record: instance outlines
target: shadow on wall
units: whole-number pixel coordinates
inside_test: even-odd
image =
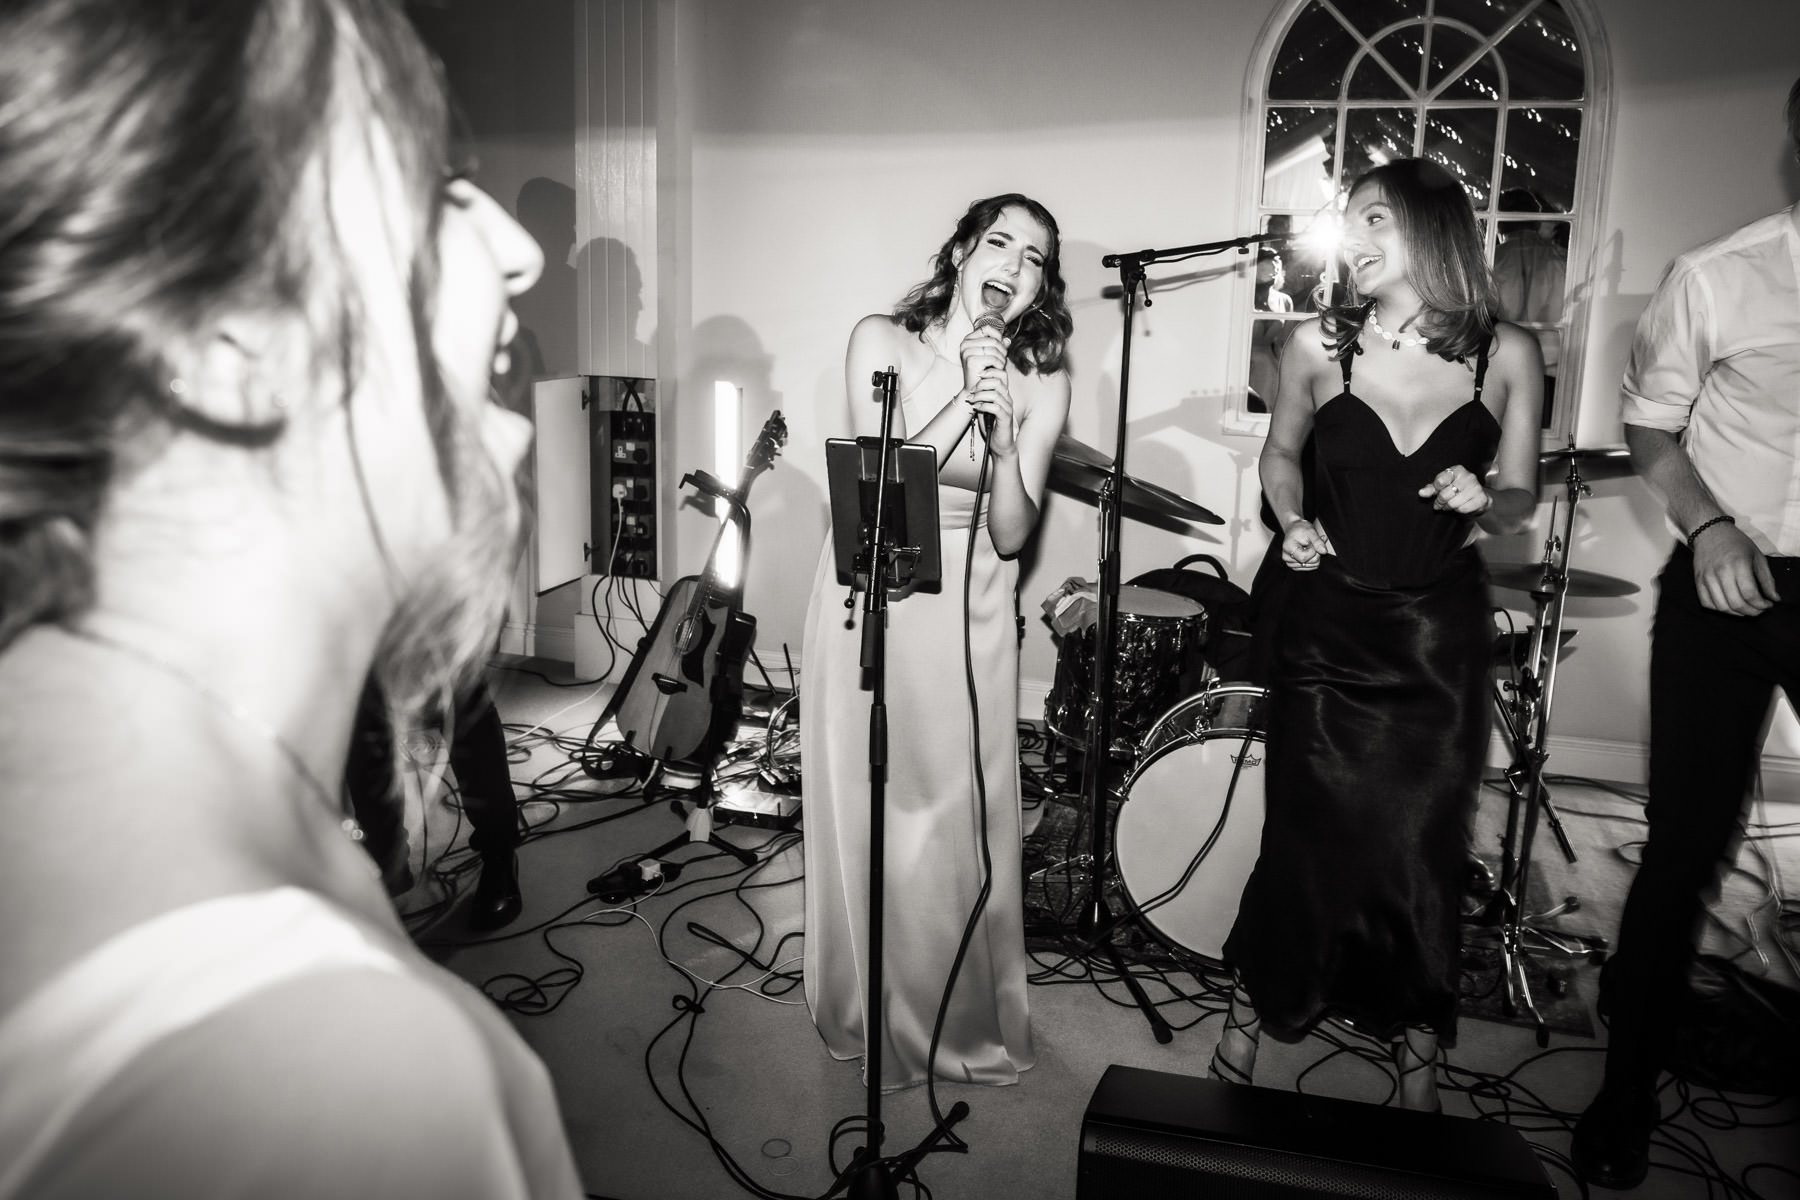
[[[734,485],[742,478],[744,460],[773,412],[781,409],[790,439],[767,472],[757,477],[750,492],[751,536],[745,565],[744,609],[759,620],[755,651],[764,668],[778,685],[786,683],[782,644],[791,646],[798,664],[800,632],[825,531],[826,501],[811,469],[797,469],[793,457],[823,454],[822,441],[807,413],[787,411],[783,395],[772,387],[772,361],[754,328],[737,315],[709,317],[694,327],[690,341],[692,352],[680,392],[695,412],[705,411],[707,420],[685,422],[690,439],[684,445],[711,447],[710,425],[715,381],[727,381],[742,389],[739,462],[730,468],[710,462],[682,466],[683,473],[698,464]],[[692,511],[691,490],[684,492],[682,510]]]
[[[537,242],[544,258],[543,274],[533,287],[514,299],[513,306],[520,323],[516,357],[524,357],[522,367],[535,379],[577,374],[577,270],[568,262],[576,240],[576,195],[572,187],[542,176],[528,179],[519,192],[516,219]]]
[[[593,374],[640,378],[653,376],[657,371],[648,345],[637,333],[645,309],[644,279],[636,251],[626,243],[614,237],[598,237],[584,243],[576,257],[578,278],[586,281],[591,301],[592,351],[581,367]],[[577,326],[578,303],[571,311],[571,330]],[[580,345],[578,340],[572,358],[580,360]]]

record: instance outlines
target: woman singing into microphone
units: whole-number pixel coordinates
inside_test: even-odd
[[[1031,535],[1071,389],[1063,358],[1073,323],[1065,306],[1057,222],[1039,203],[1012,193],[974,202],[936,255],[934,273],[887,314],[863,317],[851,334],[845,360],[846,430],[865,437],[879,434],[881,406],[870,397],[873,374],[897,365],[899,397],[892,434],[937,451],[942,590],[896,594],[888,608],[886,698],[889,720],[885,831],[887,854],[881,1085],[894,1090],[938,1078],[1006,1085],[1035,1062],[1025,997],[1017,730],[1016,555]],[[860,620],[844,604],[828,537],[806,623],[801,735],[807,780],[805,981],[808,1006],[831,1054],[843,1060],[864,1056],[869,1010],[865,991],[869,898],[869,692],[862,687]],[[933,1060],[931,1050],[945,988],[967,936]]]

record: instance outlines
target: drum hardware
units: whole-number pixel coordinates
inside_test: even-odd
[[[1492,900],[1477,921],[1498,929],[1505,988],[1503,1010],[1510,1017],[1523,1010],[1532,1020],[1538,1046],[1548,1046],[1549,1031],[1534,1003],[1525,968],[1525,956],[1534,949],[1596,957],[1608,946],[1604,938],[1575,936],[1537,928],[1543,920],[1580,907],[1575,896],[1540,915],[1524,913],[1533,843],[1540,815],[1549,818],[1569,864],[1578,861],[1551,804],[1543,777],[1558,661],[1564,640],[1563,620],[1566,597],[1575,590],[1569,566],[1574,516],[1581,497],[1592,494],[1582,471],[1583,463],[1602,464],[1600,475],[1618,470],[1619,452],[1579,450],[1573,444],[1544,456],[1544,462],[1566,464],[1560,529],[1554,511],[1542,561],[1533,568],[1490,568],[1490,579],[1507,578],[1509,587],[1524,583],[1533,598],[1534,614],[1524,667],[1509,698],[1497,682],[1494,696],[1513,754],[1506,775],[1509,798],[1500,877]]]

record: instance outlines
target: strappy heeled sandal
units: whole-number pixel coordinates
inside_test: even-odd
[[[1250,1009],[1246,998],[1242,1003],[1234,993],[1232,1003],[1226,1014],[1224,1029],[1211,1057],[1208,1072],[1211,1077],[1230,1083],[1249,1086],[1252,1082],[1251,1075],[1232,1062],[1221,1053],[1225,1038],[1234,1031],[1243,1032],[1250,1042],[1253,1050],[1258,1046],[1260,1037],[1260,1018],[1253,1015],[1246,1021],[1236,1020],[1240,1007]]]
[[[1435,1067],[1438,1055],[1435,1049],[1430,1058],[1426,1058],[1418,1054],[1403,1035],[1397,1048],[1396,1055],[1399,1078],[1398,1083],[1400,1094],[1404,1096],[1408,1077]],[[1443,1111],[1441,1096],[1434,1087],[1434,1105],[1430,1112],[1439,1113]],[[1415,1060],[1412,1065],[1406,1065],[1405,1059],[1409,1057]]]

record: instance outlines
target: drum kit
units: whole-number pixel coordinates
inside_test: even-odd
[[[1127,911],[1109,919],[1105,911],[1084,926],[1088,944],[1115,954],[1108,935],[1123,920],[1133,920],[1164,945],[1219,966],[1243,890],[1258,854],[1263,821],[1264,688],[1210,676],[1197,694],[1180,695],[1179,665],[1206,634],[1207,612],[1189,597],[1140,586],[1118,584],[1110,660],[1096,659],[1096,628],[1064,635],[1045,712],[1045,726],[1057,741],[1083,757],[1085,785],[1119,801],[1109,823],[1103,803],[1093,806],[1090,851],[1038,874],[1078,865],[1092,871],[1093,903],[1105,910],[1101,891],[1123,898]],[[1632,581],[1569,567],[1574,512],[1589,482],[1630,473],[1625,451],[1578,449],[1572,445],[1539,456],[1546,473],[1560,471],[1564,501],[1555,507],[1542,562],[1490,566],[1492,587],[1531,593],[1535,611],[1529,629],[1496,638],[1496,658],[1507,664],[1505,685],[1496,682],[1496,706],[1513,759],[1506,773],[1511,792],[1499,874],[1483,923],[1497,928],[1504,961],[1507,1014],[1523,1008],[1547,1038],[1532,1001],[1522,962],[1527,951],[1548,946],[1571,954],[1601,949],[1604,941],[1536,929],[1534,924],[1563,909],[1528,915],[1523,909],[1532,842],[1540,815],[1548,816],[1571,864],[1576,859],[1551,805],[1543,774],[1557,664],[1575,631],[1562,628],[1567,597],[1618,598],[1639,590]],[[1052,486],[1108,504],[1123,494],[1126,506],[1162,518],[1217,525],[1221,520],[1191,500],[1125,475],[1121,488],[1108,483],[1122,475],[1103,454],[1064,436],[1052,462]],[[1093,753],[1102,708],[1111,734],[1106,755]],[[1106,773],[1109,765],[1123,766],[1123,781]],[[1165,1028],[1146,1010],[1160,1041]]]

